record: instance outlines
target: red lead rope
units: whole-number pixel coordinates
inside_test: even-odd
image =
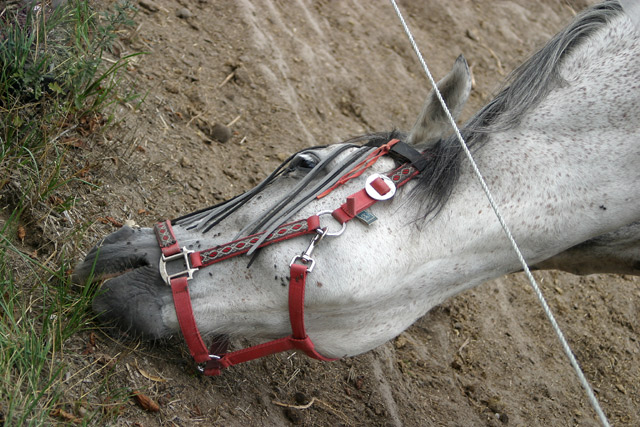
[[[290,267],[289,298],[289,314],[292,332],[289,336],[240,350],[219,355],[213,351],[220,343],[213,343],[212,352],[208,350],[198,329],[194,316],[187,282],[198,269],[247,252],[263,233],[259,233],[202,251],[195,252],[180,248],[169,220],[155,224],[154,230],[163,255],[160,264],[160,271],[164,280],[171,286],[177,318],[186,343],[194,360],[204,366],[201,370],[206,375],[215,376],[220,374],[223,368],[279,352],[295,349],[304,351],[308,356],[319,360],[328,361],[337,360],[322,356],[315,350],[314,345],[307,333],[304,324],[304,304],[306,280],[309,266],[293,262]],[[420,172],[409,164],[405,164],[385,177],[381,176],[373,177],[365,188],[348,197],[346,202],[332,213],[335,219],[344,224],[375,203],[393,196],[396,187],[401,187]],[[260,247],[296,237],[316,233],[321,229],[318,215],[314,215],[306,219],[283,225],[268,235]],[[167,263],[175,259],[182,260],[186,269],[173,275],[167,273]]]

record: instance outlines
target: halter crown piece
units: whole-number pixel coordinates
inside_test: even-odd
[[[342,234],[348,222],[379,201],[392,199],[397,188],[405,184],[423,170],[425,156],[405,143],[394,139],[376,149],[363,163],[357,165],[339,181],[340,185],[360,175],[380,157],[387,154],[400,159],[404,163],[387,175],[373,174],[366,180],[365,188],[349,196],[343,204],[333,211],[324,211],[304,219],[282,225],[262,239],[265,233],[258,233],[230,242],[197,252],[179,246],[169,219],[155,224],[154,228],[157,240],[162,252],[159,268],[163,280],[171,287],[176,313],[181,330],[192,357],[198,365],[198,369],[206,375],[218,376],[224,368],[272,354],[293,349],[303,350],[309,357],[325,361],[337,360],[322,356],[315,350],[313,342],[306,332],[304,324],[304,299],[307,274],[312,272],[316,262],[311,257],[314,248],[325,237],[334,237]],[[208,350],[199,331],[194,316],[188,286],[188,282],[198,270],[235,256],[247,253],[259,241],[259,248],[272,244],[305,235],[313,235],[311,242],[302,254],[293,258],[290,264],[289,299],[289,314],[292,332],[289,336],[232,352],[226,352],[227,343],[215,340]],[[338,232],[331,233],[320,224],[320,217],[329,214],[343,226]],[[169,273],[168,263],[179,265],[177,273]]]

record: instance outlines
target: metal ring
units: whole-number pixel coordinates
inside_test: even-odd
[[[381,174],[376,173],[368,177],[365,184],[365,189],[368,195],[373,199],[378,201],[382,201],[390,199],[395,195],[396,191],[396,186],[393,182],[388,176]],[[374,180],[378,179],[378,178],[382,179],[389,188],[388,192],[384,194],[379,194],[377,190],[371,185]]]
[[[327,228],[324,234],[325,237],[336,237],[342,235],[346,228],[346,222],[341,224],[343,225],[342,226],[340,230],[336,232],[329,232]],[[330,210],[327,210],[317,213],[318,218],[324,215],[330,215],[334,212]]]

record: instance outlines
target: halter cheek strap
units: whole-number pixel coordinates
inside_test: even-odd
[[[197,270],[238,255],[246,253],[263,237],[264,233],[258,233],[231,242],[198,252],[179,247],[170,220],[157,223],[154,227],[158,243],[162,251],[159,268],[162,278],[171,287],[178,322],[191,355],[205,375],[215,376],[220,374],[223,368],[279,352],[296,349],[304,351],[309,357],[325,361],[337,360],[325,357],[316,351],[313,342],[307,334],[304,323],[304,305],[306,278],[315,264],[310,255],[316,243],[329,233],[320,226],[319,214],[305,219],[283,225],[270,234],[260,243],[260,247],[301,236],[314,234],[311,244],[302,255],[294,258],[290,265],[290,274],[288,300],[290,324],[292,332],[289,336],[233,352],[226,352],[226,342],[215,341],[209,350],[205,344],[196,323],[189,293],[188,282]],[[387,175],[374,174],[367,179],[365,188],[349,196],[344,204],[335,210],[322,213],[331,213],[334,218],[343,225],[342,230],[332,235],[341,235],[347,222],[377,202],[390,199],[394,196],[396,189],[420,173],[414,163],[406,163]],[[386,145],[393,148],[390,153],[405,157],[398,149],[408,153],[416,160],[421,156],[406,144],[393,140]],[[169,272],[169,263],[174,268],[177,261],[179,272]]]

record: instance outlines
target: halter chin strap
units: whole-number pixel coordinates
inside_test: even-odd
[[[414,164],[406,163],[387,175],[375,174],[369,177],[364,188],[348,197],[345,203],[335,210],[321,213],[302,220],[283,225],[266,237],[259,247],[306,235],[314,234],[311,244],[303,254],[294,258],[290,266],[289,293],[288,297],[289,315],[292,332],[289,336],[233,352],[226,352],[226,344],[216,340],[210,350],[205,344],[195,320],[188,287],[188,282],[197,270],[246,252],[264,236],[262,232],[208,249],[196,252],[179,246],[169,220],[155,224],[154,229],[162,254],[159,267],[162,278],[171,287],[177,317],[182,333],[191,355],[205,375],[218,376],[224,368],[272,354],[293,349],[302,350],[310,357],[325,361],[337,360],[322,356],[315,350],[313,342],[307,334],[304,324],[304,300],[307,274],[311,272],[315,263],[310,256],[315,244],[326,235],[330,235],[320,224],[320,215],[329,213],[344,226],[337,235],[341,234],[347,222],[378,201],[389,200],[395,195],[396,189],[421,172]],[[402,155],[396,149],[395,154],[406,158],[408,152],[415,160],[420,157],[417,151],[403,143],[393,140],[386,145],[403,150]],[[179,261],[180,271],[170,273],[168,265]]]

